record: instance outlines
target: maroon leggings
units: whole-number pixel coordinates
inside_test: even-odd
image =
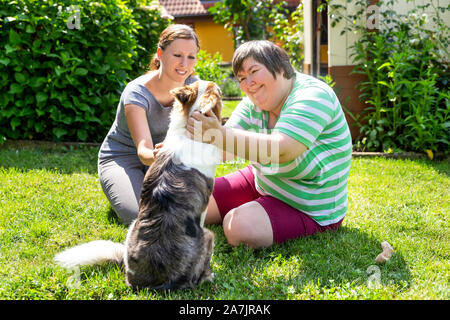
[[[255,181],[251,165],[245,168],[224,176],[215,179],[215,183],[213,191],[213,196],[218,206],[222,220],[229,211],[251,201],[256,201],[264,208],[271,222],[273,233],[273,238],[275,243],[281,243],[287,240],[309,235],[328,230],[336,230],[341,224],[343,219],[336,223],[322,227],[306,214],[292,207],[280,200],[271,196],[263,196],[255,188]]]

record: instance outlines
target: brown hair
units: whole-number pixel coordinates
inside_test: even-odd
[[[190,39],[195,40],[198,49],[200,49],[199,41],[197,36],[194,30],[190,26],[182,24],[174,24],[168,26],[161,34],[159,40],[158,47],[164,51],[174,40],[181,39]],[[160,66],[160,62],[156,54],[155,54],[150,64],[150,70],[157,70]]]
[[[276,77],[276,73],[283,73],[284,78],[289,79],[295,75],[295,71],[290,62],[289,57],[285,50],[279,47],[275,44],[266,40],[255,40],[244,43],[238,47],[233,56],[232,63],[233,71],[235,75],[239,72],[245,59],[251,57],[258,62],[264,65],[272,74],[275,79]]]

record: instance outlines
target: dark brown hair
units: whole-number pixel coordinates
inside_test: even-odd
[[[197,36],[194,30],[190,26],[182,24],[174,24],[167,27],[161,34],[159,40],[158,47],[164,51],[174,40],[180,39],[195,40],[198,49],[200,49],[199,41]],[[157,70],[160,66],[160,62],[156,54],[155,54],[150,64],[150,70]]]
[[[289,57],[285,50],[270,41],[264,40],[253,40],[244,43],[238,47],[233,56],[232,63],[233,71],[236,77],[240,70],[245,59],[251,57],[258,62],[264,65],[272,74],[275,79],[276,77],[276,73],[282,73],[286,79],[290,79],[295,75],[295,71],[290,62]]]

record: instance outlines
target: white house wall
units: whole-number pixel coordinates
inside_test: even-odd
[[[425,10],[425,14],[427,14],[427,23],[425,27],[432,30],[438,26],[433,22],[432,17],[436,15],[436,10],[432,7],[448,7],[450,4],[450,0],[397,0],[394,7],[397,13],[405,15],[413,9],[426,4],[430,3],[432,5]],[[439,9],[438,13],[440,18],[450,27],[450,14],[448,10],[445,10],[445,13],[442,13]],[[384,5],[380,5],[381,11],[384,11],[388,8]],[[383,24],[382,22],[381,26],[382,28]],[[422,9],[419,10],[422,12]]]
[[[358,38],[357,34],[346,32],[342,35],[340,34],[343,29],[349,26],[351,22],[345,19],[341,19],[341,21],[333,27],[331,27],[332,17],[329,17],[328,22],[328,53],[329,55],[328,64],[330,67],[334,66],[338,66],[351,65],[352,63],[350,56],[350,47],[355,43]],[[348,15],[353,14],[360,9],[353,3],[349,3],[345,0],[333,0],[329,3],[334,4],[339,4],[346,7],[345,13],[348,17]],[[361,21],[365,21],[365,18],[360,21],[357,21],[357,23],[361,23]]]
[[[351,24],[353,22],[343,19],[333,27],[331,27],[332,18],[328,18],[328,64],[330,67],[335,66],[354,65],[351,56],[351,46],[355,43],[359,36],[360,35],[349,32],[346,32],[342,35],[340,34],[343,29]],[[450,5],[450,0],[397,0],[394,5],[394,9],[401,14],[405,14],[417,6],[426,4],[431,2],[432,6],[446,7]],[[330,3],[343,5],[346,9],[345,13],[347,16],[354,13],[360,9],[353,3],[349,3],[345,0],[331,0]],[[432,20],[432,16],[436,14],[434,8],[428,8],[426,12],[428,17],[427,22],[427,28],[432,29],[435,25]],[[450,14],[447,9],[443,14],[440,10],[439,12],[440,17],[448,25],[450,25]],[[355,23],[366,24],[367,19],[367,15],[365,15]],[[305,40],[305,62],[306,60],[306,53],[308,50],[308,45]],[[379,8],[383,11],[387,8],[383,5]],[[307,21],[305,20],[305,33],[307,29]],[[383,21],[380,20],[380,27],[383,28]],[[304,3],[312,1],[308,0]],[[305,12],[305,17],[306,19],[306,10]],[[310,45],[312,47],[312,40]]]
[[[313,24],[312,17],[312,0],[304,0],[303,3],[304,25],[304,63],[311,65],[313,60],[312,57],[313,43],[312,39],[313,29],[312,22]]]

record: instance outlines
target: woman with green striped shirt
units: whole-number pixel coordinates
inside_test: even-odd
[[[246,244],[254,248],[265,247],[291,239],[339,228],[347,210],[347,186],[350,167],[352,147],[350,131],[340,104],[333,90],[322,81],[294,70],[285,51],[269,41],[258,40],[245,43],[236,50],[232,62],[234,72],[246,97],[237,106],[227,123],[223,127],[212,113],[204,114],[194,113],[188,122],[188,131],[193,139],[214,144],[224,151],[224,160],[237,156],[249,160],[253,165],[215,180],[214,190],[209,203],[205,223],[223,223],[225,236],[230,245]]]

